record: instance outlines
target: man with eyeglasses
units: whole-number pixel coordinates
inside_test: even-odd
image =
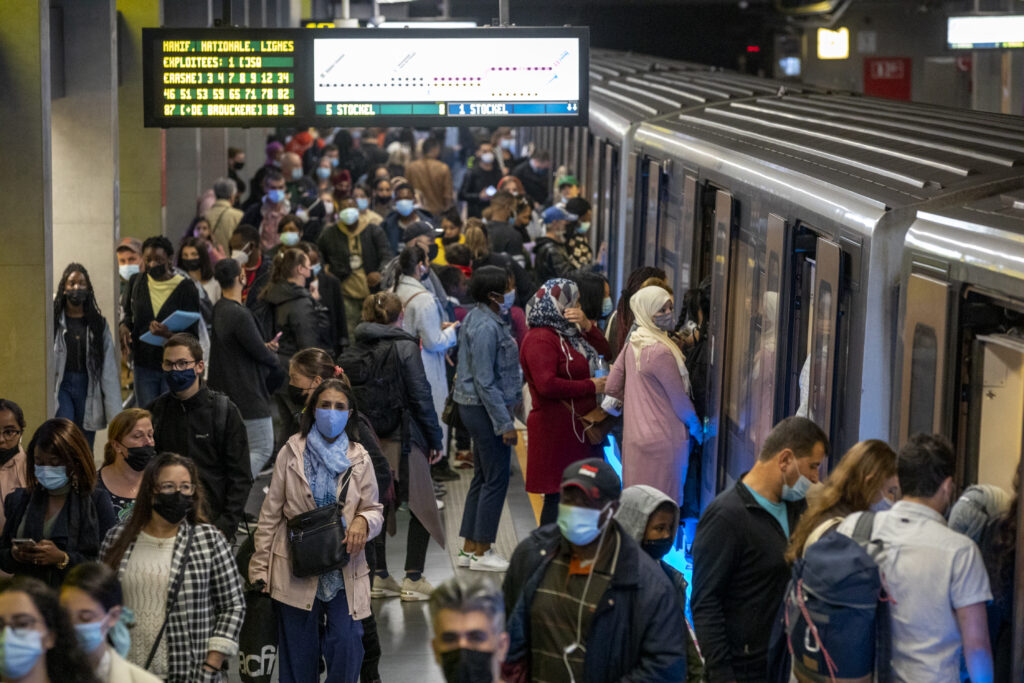
[[[429,605],[434,636],[432,642],[435,658],[442,669],[447,683],[498,683],[502,680],[500,670],[509,646],[509,637],[505,629],[505,613],[502,592],[486,578],[468,578],[454,577],[443,582],[432,592]]]
[[[244,508],[252,483],[248,442],[242,418],[237,408],[226,395],[209,389],[201,380],[204,370],[203,351],[197,339],[192,335],[180,333],[170,337],[164,346],[162,368],[170,391],[157,398],[149,409],[153,416],[154,438],[158,451],[168,451],[191,458],[199,471],[200,484],[204,487],[207,515],[228,539],[232,539],[244,513]]]
[[[10,400],[0,398],[0,500],[5,500],[8,494],[15,490],[26,486],[26,455],[21,445],[21,439],[26,425],[22,408]],[[5,523],[5,512],[0,504],[0,529]]]

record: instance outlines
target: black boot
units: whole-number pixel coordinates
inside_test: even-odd
[[[431,475],[434,480],[439,482],[456,480],[460,478],[460,475],[451,468],[447,458],[443,458],[441,461],[431,466]]]

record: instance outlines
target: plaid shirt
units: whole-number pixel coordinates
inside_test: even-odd
[[[167,681],[174,683],[189,683],[221,680],[221,674],[206,673],[202,666],[210,649],[232,657],[237,653],[239,636],[245,615],[245,606],[241,579],[232,553],[224,537],[216,527],[208,524],[196,525],[189,559],[179,596],[168,595],[168,623],[165,634],[168,656]],[[174,546],[168,592],[172,589],[181,568],[189,523],[180,524]],[[112,544],[124,529],[122,524],[108,532],[100,551],[100,558],[106,557]],[[118,578],[122,579],[135,545],[134,540],[119,563]]]

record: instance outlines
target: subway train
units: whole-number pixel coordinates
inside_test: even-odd
[[[940,432],[951,439],[958,451],[957,484],[991,483],[1012,489],[1024,438],[1024,118],[883,100],[634,54],[593,50],[590,71],[590,107],[588,128],[519,128],[517,142],[551,151],[553,165],[572,169],[593,209],[595,243],[608,242],[610,286],[617,292],[633,267],[656,264],[668,273],[679,309],[683,291],[710,280],[710,359],[708,412],[714,435],[702,449],[700,499],[702,508],[750,468],[771,425],[800,409],[828,432],[833,447],[827,468],[858,439],[881,438],[897,446],[915,431]]]

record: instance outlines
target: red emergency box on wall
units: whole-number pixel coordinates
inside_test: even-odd
[[[911,97],[911,82],[912,62],[911,58],[895,58],[864,58],[864,93],[867,95],[891,99],[909,101]]]

